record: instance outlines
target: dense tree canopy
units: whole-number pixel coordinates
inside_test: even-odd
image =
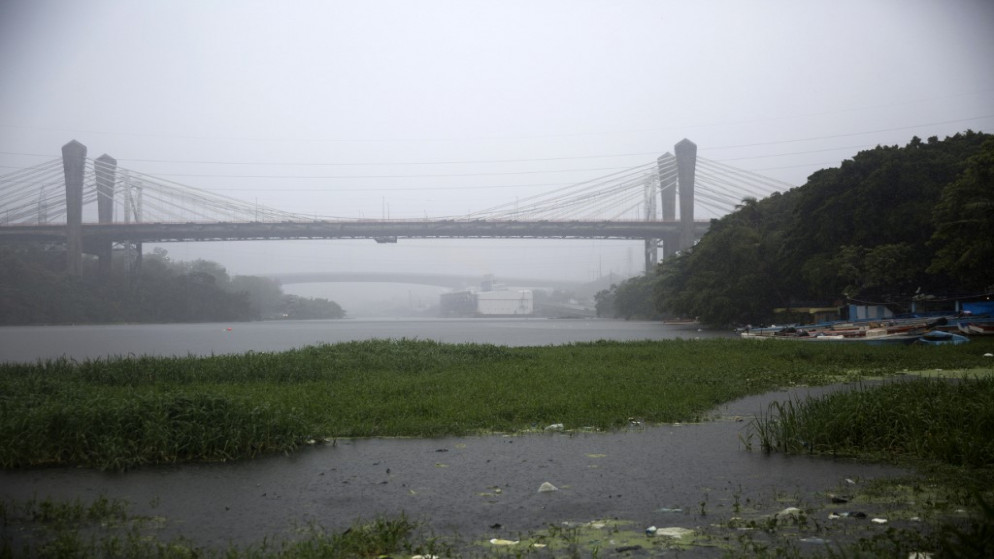
[[[944,189],[940,201],[935,210],[935,231],[930,241],[936,254],[928,271],[934,273],[956,277],[964,288],[978,291],[991,289],[992,273],[994,266],[994,179],[994,139],[987,139],[980,152],[968,160],[966,169],[958,179]]]
[[[639,286],[652,281],[656,309],[699,319],[711,325],[762,323],[773,320],[774,309],[813,305],[835,305],[847,300],[887,303],[907,303],[916,292],[950,297],[972,295],[994,290],[994,146],[992,136],[968,131],[942,140],[913,138],[906,147],[884,146],[861,152],[834,169],[825,169],[812,174],[805,185],[759,201],[745,200],[738,210],[712,223],[710,230],[695,247],[660,264],[653,277],[635,280]]]

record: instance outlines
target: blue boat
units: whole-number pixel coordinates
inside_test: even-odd
[[[919,336],[914,343],[926,345],[958,345],[971,341],[965,336],[940,330],[933,330]]]

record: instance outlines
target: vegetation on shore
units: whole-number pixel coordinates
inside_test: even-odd
[[[897,311],[906,310],[913,298],[939,305],[953,298],[994,293],[994,210],[994,135],[969,131],[946,138],[913,139],[905,146],[881,146],[861,152],[836,167],[814,172],[804,185],[760,200],[746,199],[738,210],[712,222],[708,232],[695,247],[660,263],[652,276],[633,278],[600,295],[598,302],[612,302],[612,308],[597,306],[601,315],[628,318],[652,318],[659,315],[695,317],[710,325],[783,323],[797,320],[773,313],[776,308],[839,306],[849,300],[891,304]]]
[[[0,245],[0,325],[35,324],[141,322],[169,323],[176,322],[242,321],[275,318],[311,319],[344,317],[345,311],[333,301],[285,294],[277,281],[259,276],[229,276],[225,268],[214,262],[202,260],[192,262],[172,261],[164,249],[157,248],[143,257],[140,272],[128,273],[123,255],[116,255],[109,276],[100,276],[95,258],[86,256],[82,278],[65,275],[65,248],[40,244]]]

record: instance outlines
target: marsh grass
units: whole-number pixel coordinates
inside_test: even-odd
[[[937,557],[994,557],[994,430],[994,377],[988,375],[957,378],[902,378],[817,397],[772,403],[767,413],[755,418],[749,426],[765,451],[774,452],[844,455],[866,460],[913,465],[920,473],[916,480],[883,480],[863,491],[869,503],[902,499],[915,516],[926,520],[928,525],[912,529],[889,528],[885,532],[827,549],[827,557],[906,557],[927,551]],[[972,510],[965,520],[960,514],[964,509]]]
[[[245,459],[267,453],[288,452],[309,441],[342,437],[389,436],[429,437],[494,432],[518,432],[561,422],[568,429],[591,428],[608,430],[626,427],[632,417],[649,423],[703,420],[716,405],[738,398],[796,384],[821,384],[871,375],[888,375],[908,368],[971,367],[982,365],[982,349],[969,345],[921,348],[848,347],[717,339],[640,342],[599,342],[561,346],[513,348],[481,344],[448,344],[410,340],[376,340],[307,347],[287,352],[177,358],[123,358],[77,362],[66,359],[30,364],[0,364],[0,441],[0,468],[54,465],[78,465],[119,470],[148,464]]]
[[[863,458],[895,460],[908,459],[974,468],[994,466],[994,439],[990,435],[994,430],[994,377],[953,380],[918,378],[894,380],[877,385],[800,400],[772,403],[767,413],[755,419],[751,426],[764,450],[792,453],[815,453],[857,456]]]
[[[144,559],[151,557],[178,559],[223,557],[229,559],[337,559],[375,557],[389,557],[402,551],[405,555],[452,556],[448,545],[420,530],[420,526],[403,514],[392,517],[377,517],[370,521],[357,520],[344,531],[329,531],[319,526],[311,526],[304,532],[289,540],[265,540],[256,545],[242,547],[232,546],[214,549],[198,546],[183,538],[161,540],[147,518],[131,516],[127,502],[99,497],[87,504],[79,500],[64,502],[37,499],[22,503],[1,503],[4,512],[0,540],[0,558],[29,557],[62,558],[102,557],[126,559]]]

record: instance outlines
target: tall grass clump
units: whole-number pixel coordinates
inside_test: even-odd
[[[28,365],[0,364],[0,441],[0,468],[77,464],[116,470],[154,463],[230,460],[292,450],[309,439],[378,436],[441,436],[528,430],[561,423],[567,428],[618,429],[635,419],[649,423],[705,420],[716,406],[733,399],[798,384],[824,384],[867,375],[885,375],[911,368],[979,366],[977,348],[958,346],[919,348],[859,347],[797,343],[756,343],[747,340],[715,339],[630,342],[599,342],[543,347],[507,347],[482,344],[450,344],[410,340],[373,340],[307,347],[285,352],[177,358],[129,357],[78,362],[64,359]]]
[[[956,466],[975,467],[994,466],[994,377],[956,380],[923,378],[892,381],[876,386],[865,386],[849,391],[842,391],[815,398],[772,403],[767,413],[755,419],[750,427],[766,451],[826,453],[876,458],[923,460]]]
[[[338,532],[330,531],[320,526],[313,526],[289,539],[273,538],[245,547],[230,546],[217,548],[199,546],[184,538],[165,540],[159,538],[156,519],[132,515],[128,502],[108,499],[101,496],[89,503],[77,500],[67,502],[35,499],[25,502],[2,502],[4,514],[0,540],[0,558],[15,557],[73,558],[92,557],[110,557],[124,559],[145,559],[149,557],[187,559],[196,557],[238,559],[346,559],[366,557],[389,557],[399,553],[409,556],[452,556],[450,547],[427,534],[404,514],[389,517],[381,516],[369,521],[355,520],[348,529]]]
[[[305,425],[301,416],[292,409],[277,408],[264,401],[256,403],[212,394],[157,392],[129,394],[88,390],[83,387],[74,387],[78,390],[62,391],[54,397],[30,406],[4,398],[0,407],[5,444],[0,447],[0,465],[6,468],[83,464],[105,469],[121,470],[141,465],[195,461],[221,461],[292,449],[301,444]]]

